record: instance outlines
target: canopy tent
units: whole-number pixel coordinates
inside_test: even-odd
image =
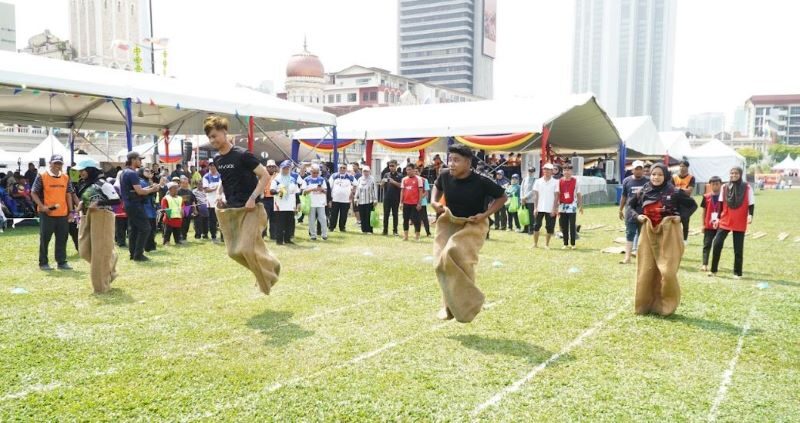
[[[165,138],[160,138],[158,142],[158,151],[159,161],[165,163],[176,163],[180,161],[182,157],[182,151],[181,147],[182,141],[192,143],[190,139],[184,136],[176,136],[169,138],[168,142]],[[140,155],[145,157],[150,164],[155,162],[154,155],[155,157],[156,147],[155,143],[145,143],[133,147],[132,151],[138,152]],[[128,151],[127,149],[122,149],[116,153],[116,160],[125,162]]]
[[[781,163],[777,164],[772,167],[773,170],[779,170],[783,171],[788,170],[795,170],[799,169],[798,164],[796,160],[792,159],[789,154]],[[800,156],[797,157],[800,159]]]
[[[132,133],[159,135],[166,129],[174,133],[193,135],[203,133],[203,120],[208,113],[227,117],[233,126],[240,126],[252,139],[256,127],[263,132],[308,127],[336,125],[335,115],[293,103],[249,89],[232,87],[200,81],[193,81],[125,71],[64,61],[59,61],[31,55],[0,51],[0,122],[28,125],[51,126],[100,130],[125,131],[128,138],[128,150],[132,149]]]
[[[659,136],[667,154],[671,157],[678,159],[681,159],[689,154],[692,150],[689,140],[683,132],[679,131],[668,131],[664,132],[659,132]]]
[[[690,163],[690,171],[695,177],[697,182],[708,182],[711,176],[718,176],[726,180],[730,169],[736,166],[745,169],[746,159],[730,147],[718,140],[712,138],[712,140],[692,150],[685,156]]]
[[[39,163],[39,159],[43,159],[48,163],[52,155],[57,154],[63,156],[66,166],[69,166],[70,150],[64,145],[53,135],[49,134],[43,141],[30,151],[19,155],[21,157],[24,164],[32,162],[38,165]],[[81,154],[75,154],[74,157],[75,162],[91,157],[89,155]]]
[[[796,169],[800,170],[800,155],[797,155],[799,156],[795,158],[795,169]]]
[[[635,117],[622,117],[612,118],[612,121],[626,147],[628,159],[653,158],[657,157],[663,158],[666,153],[666,149],[658,132],[650,116],[637,116]]]

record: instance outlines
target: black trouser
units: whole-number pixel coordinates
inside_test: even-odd
[[[530,224],[523,227],[523,232],[530,234],[534,233],[535,219],[533,213],[534,208],[534,204],[532,203],[526,203],[527,211],[528,216]]]
[[[180,233],[182,229],[180,228],[175,228],[164,223],[164,229],[163,244],[165,245],[169,243],[170,236],[172,235],[173,241],[174,239],[175,244],[179,244],[181,238]]]
[[[495,230],[501,229],[505,230],[507,225],[507,211],[505,207],[503,207],[495,213],[494,216],[494,226]]]
[[[79,251],[78,237],[79,233],[77,222],[72,222],[70,223],[69,224],[69,234],[74,244],[76,251]]]
[[[373,233],[373,229],[370,222],[371,213],[373,209],[373,204],[366,204],[362,205],[358,205],[358,210],[360,221],[361,231],[364,233]]]
[[[512,212],[508,211],[507,216],[508,225],[508,229],[513,229],[515,224],[517,229],[521,229],[518,217],[518,212]]]
[[[209,223],[208,225],[211,236],[211,239],[216,239],[218,224],[216,213],[216,209],[214,208],[209,208]]]
[[[294,211],[277,211],[275,216],[276,224],[275,228],[276,240],[277,244],[282,244],[291,241],[291,229],[292,223],[294,219]]]
[[[42,213],[40,215],[40,232],[39,263],[40,266],[49,265],[48,255],[49,243],[55,233],[55,256],[57,264],[62,265],[67,263],[66,245],[69,237],[69,225],[67,216],[59,217],[52,217]]]
[[[714,239],[718,231],[714,229],[704,229],[704,236],[702,254],[702,265],[707,266],[709,261],[709,257],[712,249]]]
[[[188,240],[188,234],[191,221],[195,219],[190,215],[188,216],[184,216],[182,220],[181,234],[181,238],[184,240]]]
[[[195,217],[194,221],[195,239],[204,238],[208,238],[208,234],[209,216],[204,216],[199,215]]]
[[[147,238],[147,241],[145,245],[145,252],[149,252],[157,250],[155,239],[156,233],[158,232],[156,218],[147,218],[150,226],[150,232]]]
[[[274,197],[265,197],[262,199],[262,203],[267,213],[268,221],[267,229],[266,227],[262,233],[262,237],[266,235],[268,230],[270,239],[274,240],[276,239],[275,230],[276,220],[276,216],[274,208]]]
[[[399,199],[388,199],[388,198],[384,200],[383,207],[384,214],[383,231],[384,234],[388,234],[389,219],[391,213],[393,224],[393,233],[397,235],[398,229],[398,221],[399,203]]]
[[[554,233],[555,225],[555,217],[549,213],[543,212],[538,212],[535,218],[534,232],[539,232],[541,229],[543,220],[545,220],[545,228],[547,233],[552,235]]]
[[[126,246],[128,225],[127,217],[115,217],[115,241],[117,245],[122,247]]]
[[[683,232],[683,240],[686,241],[688,240],[689,227],[690,223],[690,218],[688,217],[681,217],[681,220]]]
[[[742,276],[743,258],[743,248],[745,233],[743,232],[733,232],[734,260],[734,275]],[[713,252],[711,268],[711,273],[717,273],[719,262],[724,243],[730,231],[722,229],[719,229],[716,234],[713,243]]]
[[[143,257],[145,244],[146,244],[150,234],[151,227],[143,208],[135,208],[135,207],[125,211],[127,211],[128,232],[129,238],[128,246],[130,255],[130,258],[135,259]]]
[[[576,239],[577,235],[576,224],[577,213],[561,213],[559,220],[563,238],[563,242],[564,246],[570,245],[575,246]]]
[[[428,236],[430,236],[430,226],[429,219],[427,211],[427,206],[423,206],[422,210],[419,213],[421,222],[424,227],[425,231]]]
[[[413,222],[415,229],[415,233],[419,233],[421,229],[421,224],[419,216],[419,212],[416,207],[418,205],[411,205],[403,204],[403,230],[408,233],[409,227],[409,219]]]
[[[338,220],[339,229],[344,232],[346,228],[347,215],[350,207],[350,203],[343,203],[333,202],[332,204],[331,217],[329,221],[329,229],[333,231],[335,230],[337,221]]]

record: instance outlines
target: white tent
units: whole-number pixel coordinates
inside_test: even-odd
[[[688,139],[684,133],[680,131],[668,131],[664,132],[659,132],[659,136],[667,154],[671,157],[678,159],[681,159],[691,153],[692,149]]]
[[[65,166],[70,166],[70,152],[68,148],[62,144],[54,135],[50,134],[38,145],[28,152],[20,155],[23,161],[23,166],[32,161],[38,166],[40,159],[44,159],[46,163],[50,160],[51,156],[56,154],[63,155]],[[79,154],[75,154],[74,158],[76,163],[79,161],[90,157],[89,155]]]
[[[798,170],[798,164],[796,160],[792,159],[790,155],[787,155],[784,160],[780,163],[773,166],[772,169],[775,170],[785,171],[786,170]],[[800,159],[800,156],[797,157]]]
[[[731,168],[737,166],[745,170],[746,159],[730,147],[718,140],[712,138],[712,140],[693,150],[686,156],[690,164],[690,171],[695,177],[698,182],[707,182],[711,176],[720,176],[725,181]]]
[[[795,167],[794,169],[800,170],[800,154],[799,156],[795,158]]]
[[[650,116],[637,116],[635,117],[622,117],[612,118],[612,121],[629,151],[628,158],[644,156],[662,156],[666,153],[666,149],[658,132]]]
[[[253,116],[257,127],[266,131],[334,125],[337,119],[331,114],[290,102],[252,90],[201,81],[192,81],[93,66],[18,53],[0,51],[0,122],[29,125],[67,127],[70,122],[82,129],[125,131],[126,122],[124,101],[130,98],[132,105],[133,132],[141,134],[160,134],[164,128],[170,128],[174,134],[203,134],[202,122],[208,112],[228,117],[235,131],[246,132],[247,117]]]
[[[373,140],[492,135],[520,133],[541,134],[545,126],[550,128],[549,143],[555,151],[587,153],[617,151],[620,137],[610,119],[591,94],[581,94],[552,99],[492,100],[458,103],[448,103],[379,108],[365,108],[338,118],[338,138],[343,139],[350,137]],[[319,129],[296,131],[295,139],[317,139],[323,131]],[[542,138],[537,136],[527,143],[519,146],[514,150],[539,148]]]

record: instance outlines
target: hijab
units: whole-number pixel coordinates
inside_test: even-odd
[[[737,182],[729,181],[726,187],[726,195],[725,199],[729,208],[734,209],[739,208],[743,203],[747,187],[744,181],[743,169],[737,166],[731,169],[739,173],[740,177]]]
[[[652,183],[652,179],[646,183],[641,192],[642,198],[642,206],[647,205],[661,200],[663,192],[673,186],[671,173],[666,165],[658,163],[652,166],[651,172],[656,169],[661,169],[664,175],[664,180],[662,184],[657,186]]]

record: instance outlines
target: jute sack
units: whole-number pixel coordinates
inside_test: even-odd
[[[437,220],[437,232],[434,244],[434,262],[437,278],[449,311],[458,322],[465,323],[471,322],[480,311],[485,299],[484,295],[476,285],[475,268],[478,262],[479,251],[484,243],[489,224],[487,219],[477,223],[470,223],[466,219],[454,217],[448,208]]]
[[[110,284],[117,276],[116,268],[118,257],[116,252],[114,236],[115,230],[115,216],[112,211],[101,209],[88,209],[86,214],[81,214],[79,233],[79,255],[90,264],[90,278],[95,293],[104,293],[110,290]]]
[[[267,215],[265,209],[259,205],[251,211],[244,208],[233,208],[215,209],[221,231],[223,235],[228,255],[237,262],[248,269],[255,275],[258,286],[263,293],[268,295],[272,287],[277,283],[281,267],[280,262],[267,249],[261,235],[267,223]]]
[[[668,316],[675,312],[680,302],[681,293],[677,275],[684,250],[682,231],[682,226],[679,216],[665,217],[657,227],[653,227],[652,222],[648,219],[642,224],[639,239],[637,262],[637,274],[635,294],[635,314],[656,313],[663,316]]]

